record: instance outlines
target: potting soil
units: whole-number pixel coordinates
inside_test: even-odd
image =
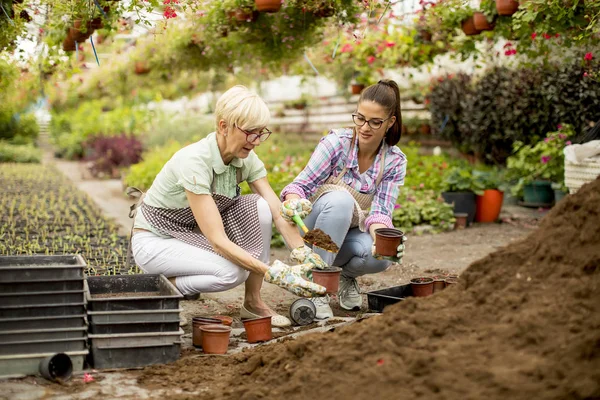
[[[141,385],[182,389],[184,394],[172,394],[170,398],[267,399],[400,399],[404,398],[449,399],[600,399],[600,178],[561,201],[543,220],[539,228],[523,240],[507,246],[472,264],[462,275],[458,283],[430,297],[409,299],[387,308],[382,316],[370,318],[326,334],[314,334],[272,345],[266,345],[229,357],[184,358],[171,365],[148,367],[138,379]]]
[[[330,236],[323,231],[319,229],[315,229],[307,232],[306,233],[303,238],[306,242],[311,243],[316,246],[321,248],[332,252],[337,253],[339,250],[338,246],[332,240]]]

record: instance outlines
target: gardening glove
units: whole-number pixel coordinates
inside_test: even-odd
[[[326,288],[322,286],[306,280],[301,277],[313,268],[312,264],[304,264],[293,266],[289,266],[278,260],[276,260],[266,273],[264,279],[267,283],[272,283],[279,286],[300,297],[311,297],[322,296],[326,293]]]
[[[312,211],[312,204],[309,200],[305,199],[291,199],[283,202],[280,207],[280,213],[283,218],[292,224],[293,222],[292,218],[297,214],[303,219]]]
[[[328,267],[328,266],[318,254],[314,253],[310,247],[303,245],[292,250],[290,254],[290,258],[300,264],[310,263],[314,268],[319,269],[324,269]]]
[[[397,253],[395,257],[391,256],[381,256],[376,253],[376,247],[375,242],[373,242],[372,249],[372,254],[374,258],[381,260],[383,259],[395,262],[399,264],[402,264],[402,260],[404,255],[405,247],[405,243],[407,239],[405,235],[402,238],[401,244],[398,245],[397,249]]]

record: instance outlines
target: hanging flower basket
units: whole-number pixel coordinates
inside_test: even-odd
[[[75,42],[71,36],[69,35],[67,35],[63,41],[62,45],[65,52],[75,51],[76,49]]]
[[[510,16],[514,14],[518,9],[519,5],[519,2],[514,0],[496,0],[496,8],[499,15]]]
[[[282,4],[281,0],[255,0],[255,4],[256,8],[259,12],[266,12],[271,13],[279,11],[282,5]]]
[[[365,85],[363,84],[352,84],[351,87],[351,92],[353,95],[360,94],[365,87]]]
[[[475,29],[479,31],[488,31],[493,29],[493,25],[489,23],[485,15],[481,12],[475,12],[473,16],[473,21]]]
[[[468,18],[462,22],[461,26],[464,33],[468,36],[476,35],[480,32],[475,28],[474,21],[474,17],[470,17]]]

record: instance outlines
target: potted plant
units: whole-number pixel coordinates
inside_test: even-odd
[[[477,170],[473,172],[474,179],[478,182],[477,186],[483,188],[483,195],[476,195],[476,213],[475,220],[478,222],[495,222],[498,218],[500,214],[503,202],[504,192],[504,186],[500,173],[497,168],[493,168],[493,169],[486,171]]]
[[[538,206],[551,206],[554,200],[554,194],[552,183],[560,184],[564,183],[564,156],[563,151],[564,147],[570,144],[569,138],[575,134],[572,125],[559,125],[558,130],[547,134],[545,138],[532,145],[526,145],[518,141],[514,143],[515,154],[507,158],[508,177],[515,183],[511,190],[514,195],[523,195],[523,205]]]
[[[480,181],[474,179],[472,170],[458,167],[453,167],[445,177],[445,181],[443,187],[442,196],[447,203],[454,204],[454,213],[464,213],[468,214],[468,224],[470,225],[474,221],[476,209],[476,195],[483,195],[483,189]]]

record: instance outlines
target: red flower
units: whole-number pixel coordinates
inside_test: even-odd
[[[368,56],[370,57],[367,57],[367,60],[368,64],[372,64],[376,61],[376,57],[372,56]]]
[[[589,53],[586,53],[584,57],[586,59],[584,60],[591,61],[593,58],[593,54],[591,52],[587,52]]]
[[[163,16],[167,19],[173,18],[177,17],[177,15],[174,8],[170,7],[171,6],[166,6],[164,11]]]
[[[543,36],[545,39],[550,39],[551,37],[552,36],[547,33],[544,33]]]
[[[537,37],[537,33],[535,32],[534,31],[531,35],[531,39],[533,40]]]
[[[395,46],[395,42],[387,41],[386,42],[386,47],[390,48]]]
[[[341,48],[340,52],[342,53],[351,52],[353,50],[353,46],[351,44],[347,43]]]

